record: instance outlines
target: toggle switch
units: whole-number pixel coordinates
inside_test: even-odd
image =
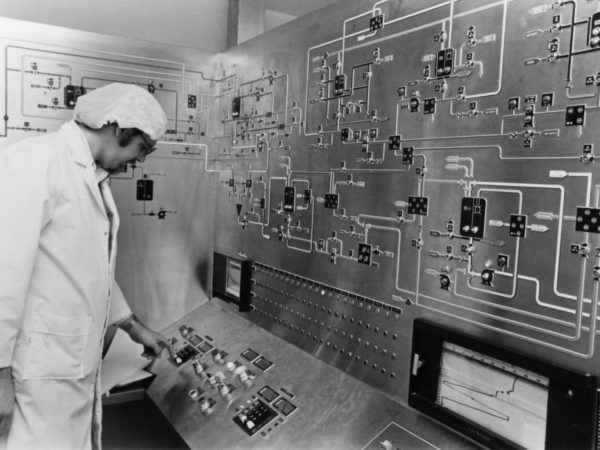
[[[194,369],[195,373],[199,376],[204,372],[205,368],[201,362],[197,360],[194,360],[192,364]]]

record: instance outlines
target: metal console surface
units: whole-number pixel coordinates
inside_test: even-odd
[[[222,361],[216,362],[212,350],[198,358],[205,370],[198,376],[192,361],[178,367],[165,359],[158,360],[154,368],[158,376],[148,391],[150,396],[191,448],[216,449],[297,449],[359,449],[372,444],[376,436],[391,422],[400,423],[404,429],[423,438],[424,448],[477,448],[472,444],[411,409],[399,404],[377,390],[312,356],[233,313],[217,299],[202,306],[165,330],[165,335],[179,339],[177,345],[184,346],[189,340],[181,338],[180,329],[184,326],[194,329],[188,336],[211,337],[213,347],[227,355]],[[253,403],[265,403],[278,414],[261,429],[251,435],[241,427],[239,417]],[[245,365],[255,376],[252,384],[249,388],[228,370],[234,366]],[[233,388],[224,397],[207,379],[220,371],[227,377],[222,384]],[[201,402],[190,398],[192,388],[203,392],[200,397],[213,400],[209,415],[202,411]],[[274,363],[264,371],[252,362],[262,358]],[[248,348],[259,354],[244,357]],[[404,444],[400,439],[393,443],[401,448]],[[292,412],[289,403],[296,407]]]

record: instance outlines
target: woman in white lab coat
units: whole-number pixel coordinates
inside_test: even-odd
[[[107,181],[109,174],[118,170],[130,160],[142,160],[166,129],[166,116],[158,103],[147,91],[131,85],[113,84],[95,90],[79,98],[75,110],[75,120],[64,124],[59,131],[24,140],[0,152],[0,288],[0,435],[8,433],[8,449],[36,448],[77,449],[96,448],[100,446],[101,403],[99,397],[99,369],[103,338],[107,324],[118,323],[136,340],[158,355],[166,344],[165,337],[144,327],[131,312],[114,279],[116,240],[119,219]]]

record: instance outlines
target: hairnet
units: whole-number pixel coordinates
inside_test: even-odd
[[[116,122],[120,128],[136,128],[144,132],[153,140],[157,140],[166,132],[167,120],[166,114],[156,99],[147,91],[135,85],[120,83],[112,83],[96,89],[78,98],[74,109],[74,119],[83,123],[93,129],[97,129],[107,124]]]

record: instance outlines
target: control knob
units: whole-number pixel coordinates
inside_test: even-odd
[[[234,369],[234,373],[239,376],[240,375],[243,373],[245,374],[247,367],[243,365],[240,365]]]
[[[196,360],[194,360],[192,364],[195,372],[198,376],[201,376],[205,369],[203,365],[200,361]]]
[[[209,400],[205,398],[202,398],[200,401],[200,408],[202,412],[206,415],[210,415],[213,411],[212,407],[211,409],[211,404]]]
[[[188,396],[189,396],[191,400],[196,400],[199,398],[200,394],[198,390],[199,389],[192,389],[188,392]]]
[[[395,448],[392,443],[388,440],[384,440],[384,441],[379,442],[381,450],[395,450]]]
[[[224,352],[222,351],[215,350],[212,354],[214,362],[220,365],[224,364],[225,362],[224,358],[225,356]]]

